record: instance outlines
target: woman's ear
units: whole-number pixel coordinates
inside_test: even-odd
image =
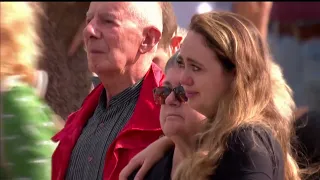
[[[161,32],[155,27],[151,26],[151,27],[145,29],[143,33],[144,38],[140,46],[139,50],[142,54],[146,53],[150,51],[159,43],[161,36]]]

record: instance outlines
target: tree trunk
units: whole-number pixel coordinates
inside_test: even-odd
[[[42,50],[43,56],[39,59],[39,69],[43,69],[48,73],[49,81],[45,99],[57,115],[64,119],[66,119],[69,114],[79,109],[84,99],[90,91],[91,85],[91,74],[88,69],[86,54],[83,48],[79,48],[73,57],[68,57],[67,53],[69,45],[82,22],[85,20],[85,15],[89,7],[90,2],[43,2],[43,7],[45,16],[42,17],[40,23],[40,37],[43,43]]]

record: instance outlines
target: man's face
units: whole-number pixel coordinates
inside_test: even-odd
[[[142,30],[135,18],[129,15],[128,10],[128,3],[122,2],[91,2],[87,13],[86,24],[87,24],[83,32],[85,48],[87,52],[88,64],[90,70],[100,75],[103,72],[113,73],[111,72],[120,73],[124,72],[127,65],[134,63],[138,50],[142,41]]]

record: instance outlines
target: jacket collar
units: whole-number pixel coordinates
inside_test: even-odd
[[[123,130],[124,133],[127,130],[142,130],[146,131],[161,130],[160,128],[159,117],[160,110],[159,106],[154,103],[153,92],[152,93],[153,88],[157,87],[161,85],[164,78],[164,75],[161,70],[157,65],[153,64],[152,65],[150,69],[147,73],[144,80],[137,103],[136,107],[130,121],[128,123]]]
[[[144,78],[140,93],[135,110],[132,116],[136,116],[137,109],[142,109],[146,108],[152,111],[157,105],[153,102],[152,88],[160,86],[164,78],[164,75],[161,70],[156,64],[152,63],[151,67],[146,74]],[[61,131],[73,131],[74,129],[83,128],[87,121],[93,114],[99,102],[100,95],[104,89],[103,85],[100,83],[84,100],[82,105],[80,109],[76,113],[75,119],[68,123],[67,121],[65,128]],[[138,120],[138,119],[134,121],[130,121],[124,129],[124,130],[131,129],[159,129],[159,124],[152,121]],[[138,111],[138,116],[143,116],[143,112]],[[141,104],[141,108],[137,108],[140,106]],[[159,116],[159,112],[157,115]],[[155,108],[158,109],[160,108]],[[155,114],[157,113],[152,113]]]

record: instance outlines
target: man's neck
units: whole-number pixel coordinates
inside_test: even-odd
[[[137,83],[139,81],[145,76],[150,67],[151,66],[147,67],[143,69],[140,68],[139,70],[135,68],[131,68],[131,69],[125,71],[125,73],[121,74],[101,74],[100,73],[99,78],[103,85],[106,90],[107,103],[107,105],[110,100],[113,97],[117,95],[126,89]]]

